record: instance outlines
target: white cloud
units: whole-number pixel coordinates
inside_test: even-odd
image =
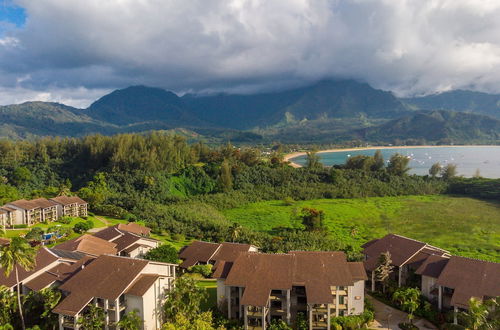
[[[12,31],[0,41],[0,85],[6,90],[20,84],[24,91],[70,91],[85,86],[80,97],[88,100],[94,89],[101,91],[136,84],[159,86],[176,91],[225,90],[239,91],[264,89],[295,85],[328,77],[361,79],[379,88],[392,90],[399,95],[420,94],[455,88],[473,88],[489,92],[500,92],[500,0],[409,0],[405,1],[383,0],[177,0],[75,0],[71,1],[49,0],[17,0],[18,4],[26,8],[28,17],[24,29]],[[19,78],[27,75],[31,78],[18,82]]]

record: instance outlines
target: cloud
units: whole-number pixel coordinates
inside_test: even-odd
[[[365,81],[376,87],[393,91],[399,95],[423,94],[458,88],[469,88],[490,92],[500,92],[500,2],[495,0],[409,0],[405,1],[383,0],[163,0],[76,0],[72,1],[48,0],[16,0],[17,4],[26,9],[27,17],[24,27],[9,30],[0,43],[0,84],[5,90],[12,89],[31,91],[57,91],[82,90],[91,93],[137,84],[154,85],[179,92],[192,91],[228,91],[249,92],[300,85],[326,78],[352,78]],[[19,78],[27,75],[31,77],[19,83]]]

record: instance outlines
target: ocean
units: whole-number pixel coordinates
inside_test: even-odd
[[[455,147],[425,147],[409,148],[380,149],[384,158],[387,162],[391,155],[398,153],[406,156],[410,158],[410,174],[424,175],[428,174],[429,169],[434,163],[438,162],[443,166],[450,163],[455,164],[457,168],[458,175],[462,175],[466,177],[473,177],[479,170],[479,174],[483,177],[492,178],[500,178],[500,146],[459,146]],[[376,148],[368,150],[344,151],[319,153],[319,154],[324,165],[328,166],[345,163],[348,158],[357,155],[373,155],[377,149]],[[290,160],[298,164],[304,165],[306,161],[306,156],[300,156]]]

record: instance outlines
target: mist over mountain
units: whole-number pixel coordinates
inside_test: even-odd
[[[134,86],[114,91],[98,99],[86,109],[79,109],[56,103],[32,102],[0,107],[0,136],[11,138],[30,138],[40,136],[80,136],[93,133],[112,134],[124,132],[139,132],[151,130],[173,130],[192,138],[215,137],[224,140],[251,142],[270,141],[320,143],[362,140],[369,142],[390,143],[395,140],[418,139],[434,142],[450,142],[465,143],[473,141],[492,142],[499,140],[500,132],[499,121],[491,117],[500,118],[499,99],[498,95],[464,91],[457,91],[417,98],[399,99],[390,92],[375,89],[367,84],[351,80],[325,80],[306,87],[282,91],[249,95],[224,94],[208,95],[187,94],[181,97],[164,89],[142,86]]]

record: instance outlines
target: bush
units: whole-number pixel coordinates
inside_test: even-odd
[[[185,240],[185,236],[181,234],[173,234],[172,237],[173,240],[179,242],[181,242]]]
[[[165,244],[156,248],[149,250],[144,256],[145,259],[150,260],[161,262],[170,263],[177,263],[178,261],[178,254],[176,249],[169,245]]]
[[[93,228],[93,222],[90,220],[83,222],[79,222],[74,225],[73,229],[75,232],[80,234],[89,230]]]
[[[28,225],[26,224],[18,224],[13,226],[15,230],[16,229],[19,229],[28,228]]]
[[[131,213],[127,213],[126,215],[125,213],[124,220],[125,220],[129,222],[136,222],[138,220],[137,216]]]
[[[400,329],[407,330],[418,330],[420,329],[416,326],[410,323],[399,323],[398,325]]]
[[[41,241],[43,238],[44,231],[43,229],[38,227],[33,227],[25,236],[25,238],[28,240],[34,240]]]
[[[188,270],[189,272],[194,273],[201,274],[203,277],[208,278],[211,276],[213,266],[210,264],[206,264],[208,265],[197,265],[189,267]]]
[[[101,215],[119,218],[123,219],[128,213],[126,210],[121,207],[114,205],[106,204],[104,205],[95,205],[94,207],[95,211]]]
[[[57,221],[63,224],[69,224],[71,223],[73,219],[71,217],[67,216],[64,216],[62,217]]]

